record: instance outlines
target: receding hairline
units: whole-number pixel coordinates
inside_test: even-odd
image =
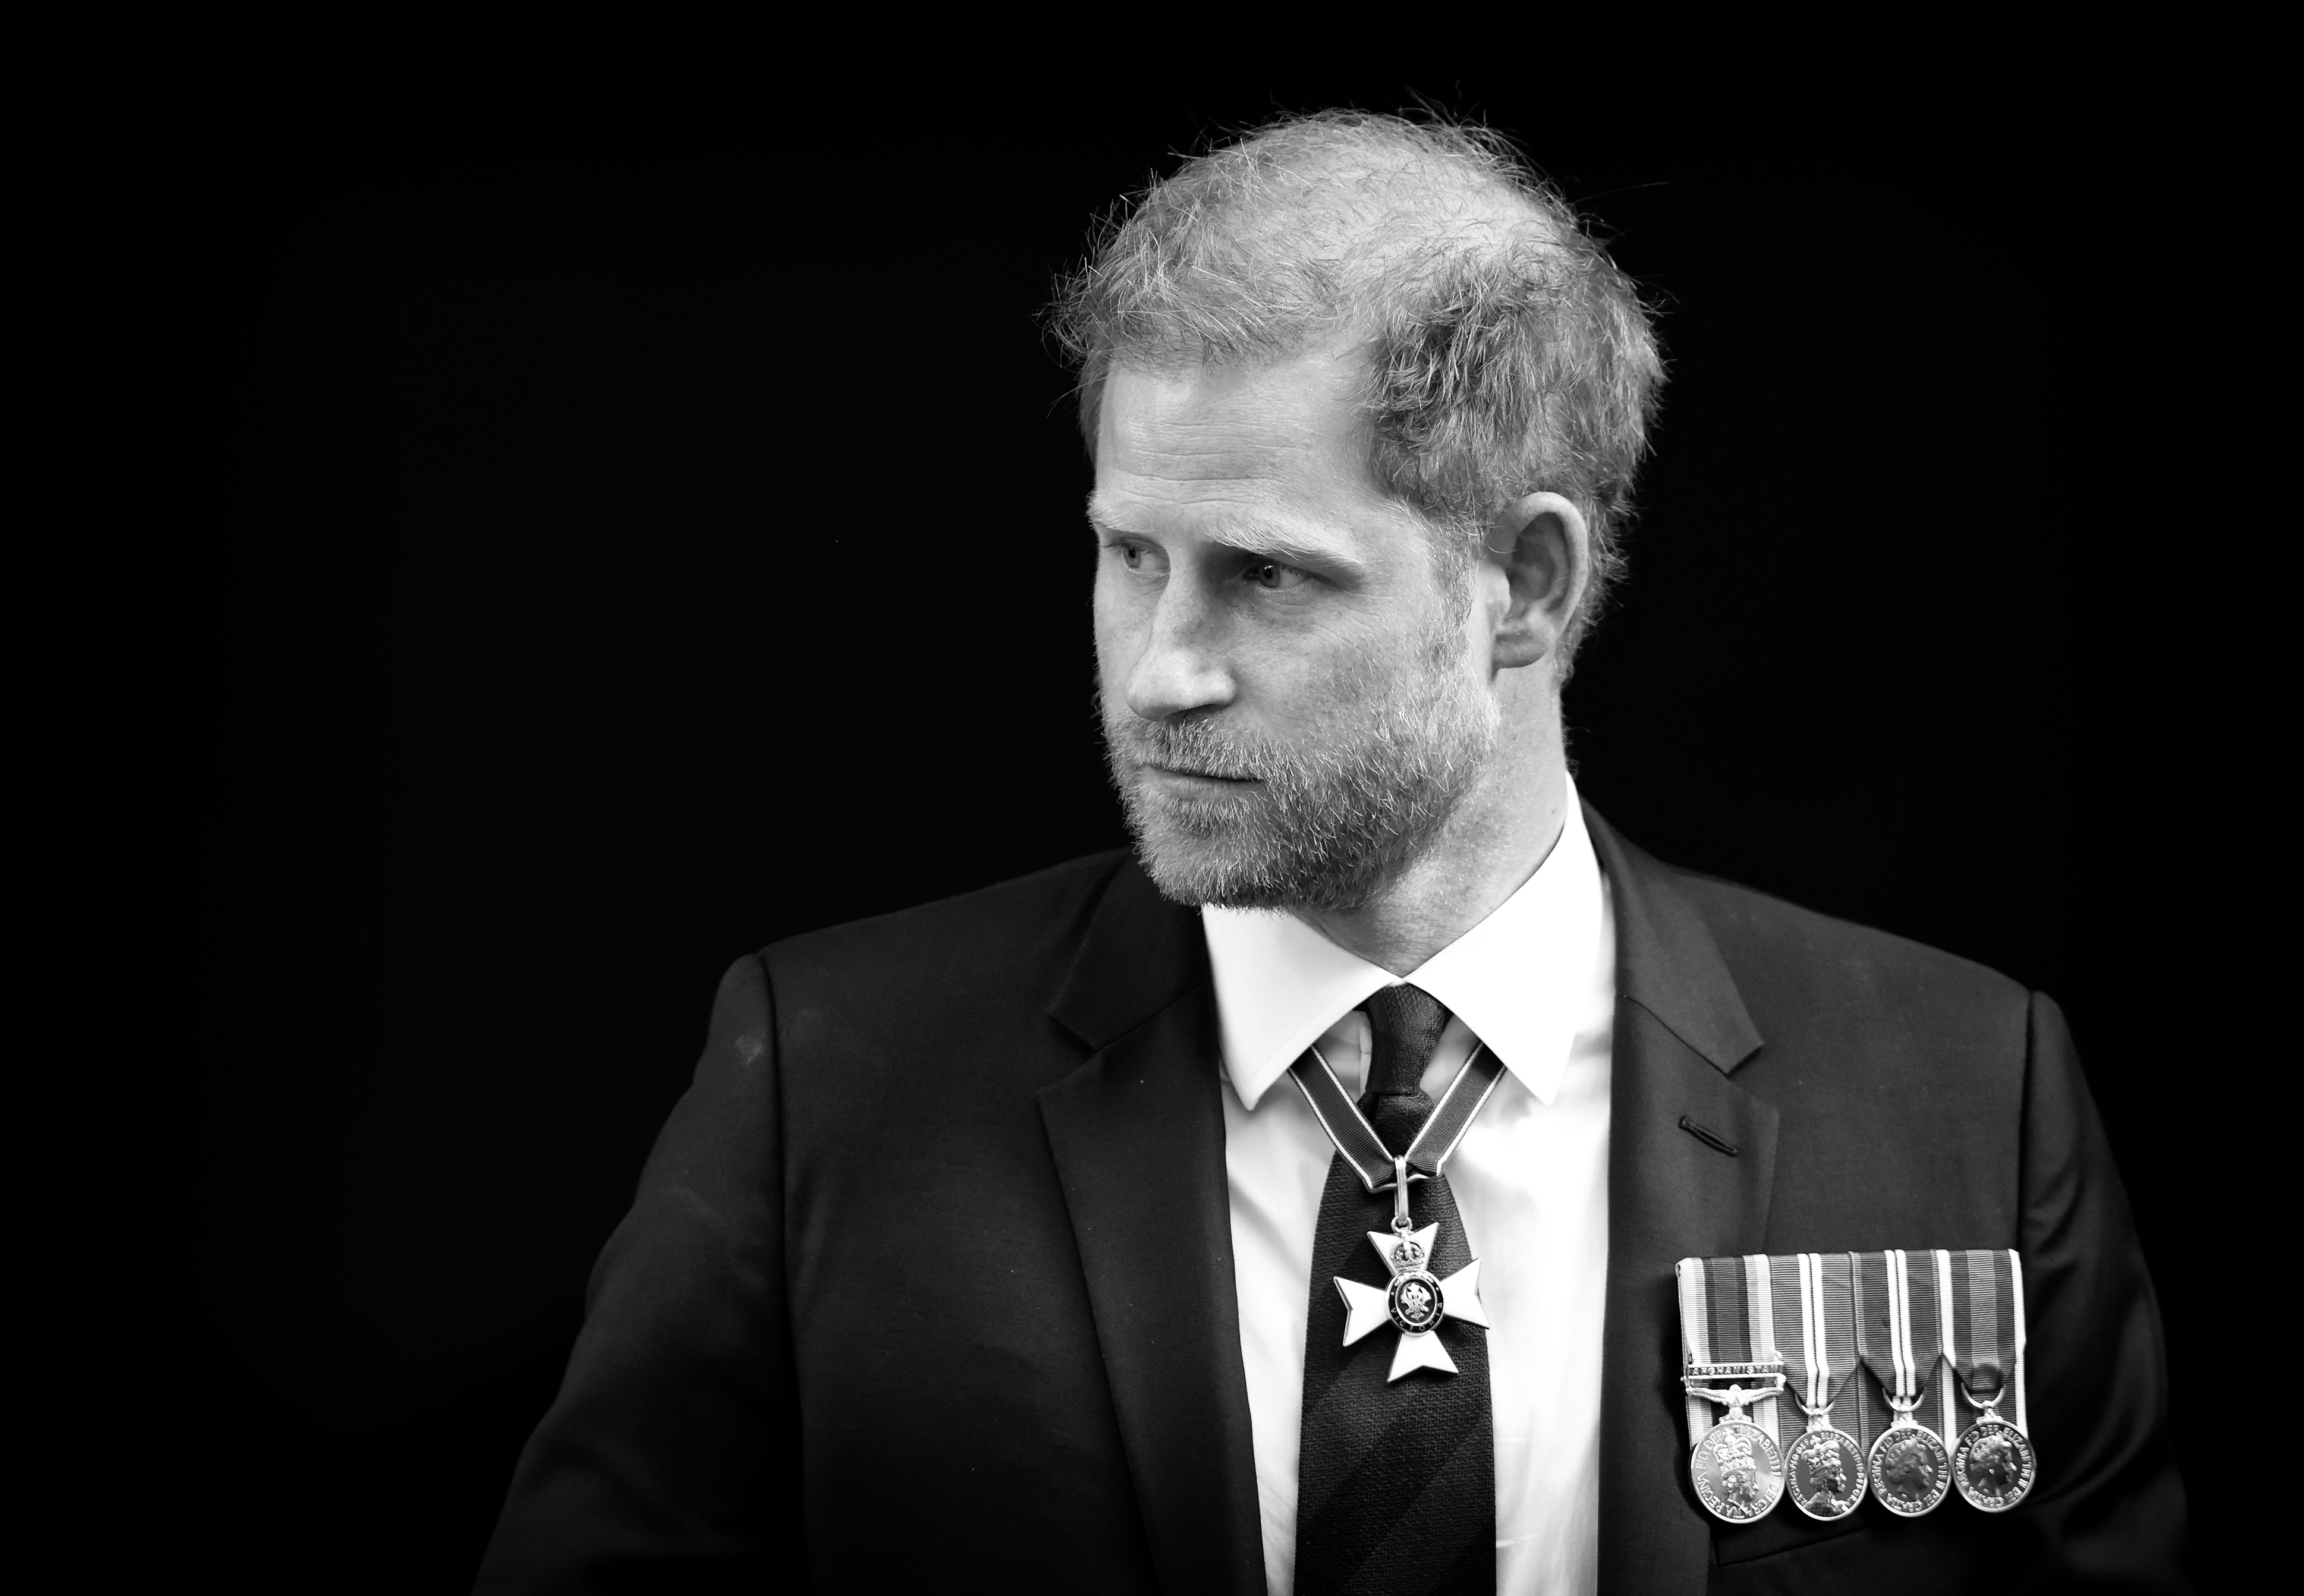
[[[1383,335],[1388,305],[1468,258],[1500,259],[1535,245],[1542,253],[1565,252],[1576,221],[1540,177],[1506,146],[1475,127],[1416,127],[1394,118],[1331,113],[1280,123],[1194,160],[1222,174],[1184,212],[1229,250],[1169,261],[1172,271],[1252,293],[1252,278],[1279,264],[1316,274],[1333,314],[1296,318],[1292,341],[1243,348],[1224,346],[1206,327],[1106,325],[1101,344],[1075,344],[1084,361],[1085,399],[1113,367],[1170,369],[1184,365],[1283,359],[1329,336],[1373,344]],[[1139,223],[1167,186],[1155,183],[1134,216]]]
[[[1382,492],[1443,531],[1452,557],[1467,556],[1499,505],[1534,489],[1556,492],[1578,507],[1591,532],[1593,576],[1562,641],[1563,672],[1624,569],[1621,544],[1665,372],[1650,309],[1574,206],[1506,138],[1474,123],[1342,110],[1287,118],[1196,156],[1106,216],[1082,266],[1062,280],[1044,323],[1078,368],[1082,439],[1097,451],[1105,380],[1114,371],[1281,361],[1330,335],[1366,339],[1374,358],[1364,407],[1371,427],[1370,463]]]
[[[1389,127],[1370,137],[1328,141],[1334,132],[1360,131],[1317,122],[1281,130],[1275,141],[1288,147],[1266,166],[1263,192],[1244,189],[1227,197],[1231,225],[1236,233],[1293,220],[1301,235],[1317,236],[1353,255],[1361,269],[1380,273],[1414,249],[1444,242],[1503,247],[1529,233],[1554,246],[1562,242],[1561,224],[1519,169],[1483,148],[1436,148],[1403,140]]]

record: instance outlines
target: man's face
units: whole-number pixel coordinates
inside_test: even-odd
[[[1469,575],[1443,576],[1425,523],[1375,488],[1353,401],[1356,369],[1347,358],[1313,354],[1264,367],[1112,371],[1104,392],[1090,514],[1100,544],[1094,608],[1108,756],[1148,871],[1173,899],[1242,906],[1360,907],[1422,848],[1453,810],[1496,743],[1497,714],[1473,629]]]

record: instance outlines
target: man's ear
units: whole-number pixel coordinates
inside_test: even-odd
[[[1492,658],[1495,668],[1507,669],[1533,664],[1555,653],[1588,584],[1590,553],[1588,527],[1578,508],[1563,496],[1549,491],[1529,494],[1507,505],[1492,522],[1486,539],[1485,558],[1505,577],[1509,598],[1496,624]]]

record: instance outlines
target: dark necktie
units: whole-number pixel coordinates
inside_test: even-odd
[[[1387,1331],[1344,1347],[1345,1309],[1333,1278],[1338,1275],[1381,1287],[1389,1275],[1367,1233],[1391,1231],[1393,1194],[1370,1195],[1341,1154],[1332,1157],[1315,1237],[1308,1315],[1294,1588],[1300,1596],[1493,1595],[1495,1589],[1494,1450],[1486,1330],[1448,1320],[1436,1329],[1460,1372],[1416,1370],[1387,1383],[1394,1337]],[[1378,992],[1366,1004],[1373,1040],[1360,1111],[1393,1154],[1403,1152],[1433,1107],[1419,1081],[1449,1017],[1446,1008],[1418,988],[1401,984]],[[1429,1269],[1444,1279],[1472,1260],[1447,1180],[1441,1176],[1410,1185],[1413,1224],[1439,1226]]]

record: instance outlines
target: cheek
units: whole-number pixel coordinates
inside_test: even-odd
[[[1401,674],[1414,668],[1415,651],[1390,637],[1322,628],[1297,633],[1265,648],[1245,651],[1236,668],[1259,707],[1275,720],[1307,733],[1357,721],[1373,700],[1385,697]]]
[[[1093,590],[1092,624],[1100,680],[1108,684],[1123,677],[1135,652],[1131,640],[1140,635],[1141,629],[1130,615],[1126,583],[1115,581],[1107,566],[1100,562]]]

